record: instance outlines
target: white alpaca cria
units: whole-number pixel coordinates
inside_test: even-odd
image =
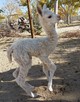
[[[37,5],[37,10],[39,15],[39,19],[41,24],[47,35],[46,37],[40,38],[29,39],[29,38],[20,39],[12,44],[10,48],[9,48],[7,52],[8,58],[11,63],[12,59],[12,54],[13,56],[15,61],[19,64],[19,68],[17,69],[13,72],[13,75],[16,79],[15,80],[20,87],[25,91],[26,91],[27,95],[32,96],[30,97],[35,97],[35,94],[31,91],[33,91],[34,87],[29,84],[29,83],[25,81],[25,79],[29,70],[31,67],[32,60],[32,56],[38,57],[42,62],[43,64],[43,71],[47,77],[48,81],[48,89],[51,91],[53,91],[52,86],[52,81],[54,73],[56,69],[56,67],[54,63],[48,59],[48,57],[54,50],[57,44],[58,39],[56,31],[54,26],[56,22],[57,23],[60,19],[60,17],[59,16],[55,14],[46,7],[46,5],[44,5],[42,9],[38,6]]]

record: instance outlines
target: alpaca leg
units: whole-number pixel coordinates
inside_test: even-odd
[[[21,56],[22,59],[17,60],[17,63],[20,65],[19,72],[18,76],[15,80],[17,83],[27,94],[28,95],[32,97],[35,97],[35,94],[32,92],[34,87],[32,86],[27,82],[25,80],[29,70],[31,67],[31,60],[27,54],[26,58],[22,57]]]
[[[29,69],[27,69],[31,66],[26,65],[28,66],[26,70],[25,67],[20,67],[19,74],[17,78],[15,80],[17,83],[27,94],[28,95],[32,97],[35,97],[35,94],[31,91],[33,91],[34,87],[32,86],[27,82],[25,82],[26,74],[27,74]]]
[[[48,81],[49,81],[49,74],[48,76],[49,72],[49,71],[46,65],[44,63],[43,66],[43,71],[46,76]]]
[[[52,84],[53,74],[50,70],[49,68],[45,67],[43,67],[43,71],[45,74],[47,78],[48,82],[48,89],[51,91],[53,91]]]
[[[48,58],[49,57],[42,57],[40,58],[43,63],[43,65],[45,65],[43,68],[43,70],[47,77],[48,81],[48,89],[51,91],[53,91],[52,84],[52,82],[55,70],[56,70],[56,68],[55,64],[51,62]]]
[[[18,77],[19,72],[19,68],[17,68],[13,73],[13,77],[16,78]],[[34,86],[30,85],[31,88],[34,88]],[[30,84],[27,82],[25,82],[25,84]],[[26,74],[27,74],[27,73],[26,72]]]
[[[17,78],[17,77],[19,73],[19,68],[17,68],[13,73],[13,77],[16,78]]]
[[[52,84],[53,77],[56,70],[56,67],[54,63],[51,63],[50,67],[51,66],[48,73],[50,74],[48,74],[49,76],[48,85],[48,89],[51,91],[53,91]]]

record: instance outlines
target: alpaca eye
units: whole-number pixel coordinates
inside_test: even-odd
[[[49,16],[47,17],[50,18],[53,16],[51,15]]]

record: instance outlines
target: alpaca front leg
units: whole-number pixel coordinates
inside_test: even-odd
[[[49,81],[49,74],[48,76],[49,72],[47,67],[44,63],[43,65],[43,71],[46,76],[48,81]]]
[[[55,70],[56,70],[56,65],[47,58],[49,57],[42,57],[40,58],[43,63],[43,71],[47,77],[48,81],[48,87],[49,91],[53,91],[52,84],[52,82]]]
[[[52,79],[51,75],[52,75],[50,71],[49,71],[47,67],[43,67],[43,71],[45,74],[47,78],[48,82],[48,89],[51,91],[53,91],[52,84]]]
[[[44,68],[43,66],[43,71],[45,74],[47,78],[48,82],[48,88],[52,93],[53,89],[52,86],[52,82],[55,70],[56,70],[56,66],[53,67],[53,69],[47,68],[47,66],[45,66]]]
[[[56,66],[52,61],[50,67],[50,68],[48,72],[49,79],[48,84],[48,89],[52,92],[53,91],[52,84],[53,77],[56,70]]]

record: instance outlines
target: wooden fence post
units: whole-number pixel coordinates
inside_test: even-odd
[[[26,0],[27,4],[28,10],[29,21],[30,25],[31,33],[32,38],[34,38],[34,32],[33,21],[31,15],[30,2],[30,0]]]

